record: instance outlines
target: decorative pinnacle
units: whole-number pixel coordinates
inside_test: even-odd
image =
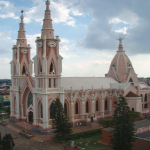
[[[46,5],[50,5],[50,4],[49,0],[47,0],[46,3]]]
[[[25,11],[21,10],[22,15],[23,17],[23,12]]]

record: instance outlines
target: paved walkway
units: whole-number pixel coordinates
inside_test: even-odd
[[[26,129],[28,130],[32,130],[32,124],[28,123],[26,123]],[[25,123],[23,122],[17,122],[19,123],[15,123],[18,125],[24,128],[25,128]]]
[[[10,125],[6,125],[6,127],[18,133],[22,131]]]
[[[17,133],[20,132],[22,130],[24,130],[25,129],[21,127],[12,122],[8,122],[10,121],[7,119],[5,120],[8,124],[9,125],[5,126],[0,125],[0,130],[2,137],[6,134],[11,134],[14,140],[15,145],[13,149],[14,150],[40,150],[40,143],[38,143],[38,139],[39,140],[43,139],[42,150],[64,150],[64,146],[62,145],[58,142],[51,139],[50,140],[51,135],[47,136],[49,137],[49,140],[44,140],[45,135],[41,135],[41,133],[36,131],[32,131],[32,133],[35,137],[31,138],[33,139],[28,139]],[[27,131],[31,133],[28,129]]]

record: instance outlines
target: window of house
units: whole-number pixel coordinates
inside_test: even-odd
[[[76,108],[75,106],[76,114],[78,114],[78,103],[76,101]]]
[[[51,62],[50,69],[49,70],[49,74],[55,74],[54,64]]]
[[[147,94],[145,94],[145,102],[147,102]]]
[[[87,100],[86,105],[86,113],[90,112],[89,111],[89,105]]]
[[[134,111],[134,108],[132,108],[132,111]]]
[[[98,111],[98,99],[96,102],[96,111]]]
[[[56,81],[55,77],[53,81],[54,87],[55,89],[56,86]]]
[[[28,106],[33,105],[33,96],[31,92],[30,92],[28,96],[28,101],[27,106],[30,107]]]
[[[105,110],[107,110],[107,98],[105,101]]]
[[[144,104],[144,108],[148,108],[148,104]]]
[[[50,114],[50,118],[51,120],[54,116],[54,103],[52,102],[50,106],[50,111],[49,109]]]
[[[41,102],[40,107],[40,118],[43,118],[43,107]]]
[[[49,87],[51,87],[51,78],[49,78]]]
[[[26,70],[24,65],[23,64],[22,75],[25,75],[26,74]]]
[[[64,107],[64,109],[67,116],[67,104],[65,102]]]

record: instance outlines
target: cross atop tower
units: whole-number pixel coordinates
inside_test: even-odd
[[[122,40],[125,39],[120,37],[120,38],[116,40],[119,40],[119,45],[122,45]]]

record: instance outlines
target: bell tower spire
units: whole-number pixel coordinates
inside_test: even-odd
[[[21,14],[21,18],[20,16],[21,21],[19,27],[18,36],[17,40],[17,44],[15,45],[19,45],[20,43],[20,46],[25,47],[27,46],[26,31],[25,30],[24,23],[24,19],[23,12],[24,12],[22,9]]]
[[[49,0],[46,1],[46,5],[45,16],[43,22],[43,26],[42,31],[41,38],[45,38],[44,37],[46,34],[46,38],[53,39],[54,39],[54,32],[52,24],[51,13],[50,9],[49,8],[50,3]]]

